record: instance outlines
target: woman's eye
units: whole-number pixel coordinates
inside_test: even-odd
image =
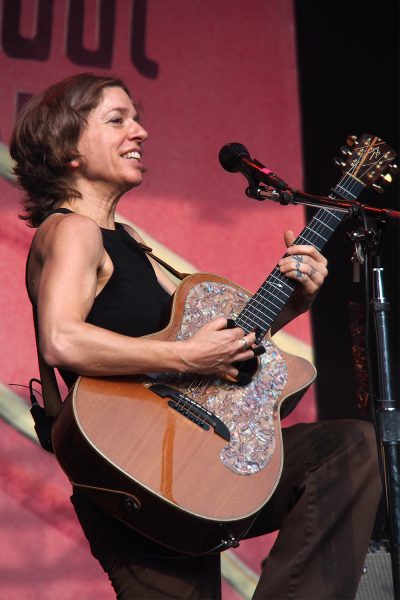
[[[119,124],[122,124],[123,122],[123,118],[121,117],[117,117],[110,120],[111,123]]]

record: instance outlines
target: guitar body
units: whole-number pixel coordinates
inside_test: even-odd
[[[151,539],[180,552],[198,554],[220,550],[236,544],[245,534],[259,511],[275,490],[282,470],[283,454],[280,422],[281,412],[286,415],[316,377],[315,369],[309,362],[281,351],[267,336],[262,343],[266,349],[266,353],[248,364],[252,367],[252,380],[245,385],[230,383],[217,377],[164,373],[125,377],[80,377],[71,390],[53,427],[53,446],[58,460],[73,484],[92,499],[98,506]],[[164,340],[187,339],[209,321],[219,316],[235,319],[252,296],[241,287],[216,275],[196,274],[186,277],[175,293],[171,319],[167,327],[149,338]],[[167,396],[161,396],[158,389],[167,390]]]

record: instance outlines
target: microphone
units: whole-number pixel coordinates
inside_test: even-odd
[[[219,153],[219,160],[222,167],[229,172],[241,172],[248,180],[252,188],[258,183],[262,182],[270,186],[283,190],[288,189],[288,184],[275,175],[276,174],[270,170],[261,163],[255,159],[251,159],[248,151],[246,147],[239,143],[230,143],[223,146]]]

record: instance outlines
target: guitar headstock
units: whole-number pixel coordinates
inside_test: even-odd
[[[379,137],[368,134],[363,134],[360,137],[352,136],[347,137],[347,145],[340,149],[345,158],[335,159],[335,163],[340,166],[343,172],[357,181],[366,187],[371,187],[382,194],[383,190],[381,183],[386,184],[392,183],[392,174],[398,173],[398,165],[394,163],[397,154],[383,141]]]

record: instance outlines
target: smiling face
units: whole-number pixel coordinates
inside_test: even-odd
[[[144,168],[141,161],[142,152],[141,145],[147,138],[148,134],[138,122],[136,110],[131,100],[125,91],[119,87],[105,87],[102,93],[102,97],[97,107],[90,112],[87,118],[87,123],[79,139],[78,150],[82,157],[82,161],[72,161],[71,167],[80,167],[76,175],[77,188],[84,192],[88,184],[94,185],[98,193],[112,194],[121,194],[142,182]]]

